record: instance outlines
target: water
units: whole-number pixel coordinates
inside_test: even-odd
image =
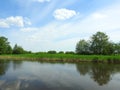
[[[84,63],[75,64],[61,63],[46,63],[35,61],[34,62],[30,61],[0,61],[0,90],[120,90],[120,65],[118,64],[102,64]]]

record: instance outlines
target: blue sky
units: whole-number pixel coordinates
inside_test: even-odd
[[[7,37],[11,45],[14,46],[16,43],[24,48],[24,49],[34,51],[34,52],[39,51],[46,51],[50,50],[63,51],[74,51],[76,43],[81,39],[83,39],[88,40],[90,36],[91,36],[98,31],[100,31],[104,32],[109,36],[110,40],[115,42],[119,42],[120,34],[120,0],[2,0],[0,3],[0,36],[4,36]]]

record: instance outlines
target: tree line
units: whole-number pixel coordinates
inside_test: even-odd
[[[120,54],[120,41],[119,43],[115,43],[110,41],[108,35],[107,35],[103,32],[99,32],[101,31],[97,32],[91,36],[89,40],[87,40],[81,39],[81,40],[77,42],[75,50],[75,52],[71,51],[67,51],[65,52],[61,51],[57,52],[54,50],[53,50],[46,52],[36,52],[36,54],[45,53],[54,54],[58,53],[59,54],[73,54],[88,55],[93,55],[91,54],[98,55],[109,55],[116,54]],[[13,48],[10,46],[10,42],[7,41],[9,40],[5,37],[1,36],[0,39],[0,54],[21,54],[32,53],[31,51],[27,51],[25,50],[20,46],[16,44],[15,45]]]
[[[25,50],[20,46],[16,44],[15,45],[13,48],[10,46],[10,42],[7,41],[9,40],[5,37],[1,36],[0,39],[0,54],[19,54],[30,53],[30,51],[27,51]]]
[[[109,39],[108,34],[107,36],[104,32],[100,32],[100,31],[96,33],[92,35],[93,36],[89,38],[91,39],[87,41],[83,39],[78,42],[76,46],[76,53],[79,54],[86,55],[84,54],[89,54],[104,55],[119,54],[120,54],[120,43],[116,43],[109,41]]]
[[[0,55],[3,54],[24,54],[33,53],[31,51],[27,51],[25,50],[20,46],[16,44],[15,44],[13,48],[10,46],[10,42],[7,41],[9,40],[5,37],[1,36],[0,39]],[[58,54],[56,53],[61,54],[74,54],[74,52],[73,51],[69,51],[63,52],[65,51],[60,51],[58,52],[54,50],[51,50],[47,52],[37,52],[34,54],[40,54],[44,53],[53,54]]]

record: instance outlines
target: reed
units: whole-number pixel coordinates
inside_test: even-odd
[[[83,55],[69,54],[52,54],[43,53],[39,54],[25,54],[11,55],[0,55],[0,59],[3,60],[1,59],[14,60],[35,60],[48,61],[52,61],[50,62],[54,61],[67,62],[100,62],[115,63],[120,63],[120,55],[109,55],[111,56],[105,55]]]

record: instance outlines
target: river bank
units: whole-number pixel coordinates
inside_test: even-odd
[[[120,55],[109,55],[111,56],[105,55],[83,55],[69,54],[50,54],[44,53],[46,54],[42,53],[44,54],[25,54],[11,55],[0,55],[0,59],[3,60],[3,59],[10,60],[35,60],[46,61],[53,62],[57,61],[62,62],[97,62],[104,63],[102,62],[113,63],[120,63]]]

